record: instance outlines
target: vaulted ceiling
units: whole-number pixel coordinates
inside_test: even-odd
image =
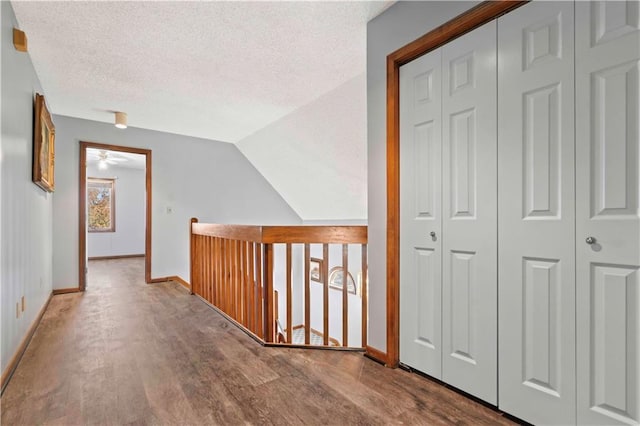
[[[192,1],[135,1],[129,2],[89,1],[36,2],[11,1],[20,26],[28,35],[30,54],[53,113],[104,122],[114,122],[113,111],[125,111],[131,126],[233,143],[241,141],[240,149],[303,219],[366,218],[366,113],[356,113],[350,123],[340,119],[330,152],[312,157],[302,155],[323,146],[323,135],[318,132],[319,121],[329,128],[334,126],[323,112],[316,119],[314,111],[328,111],[332,103],[340,102],[340,110],[366,109],[366,85],[347,84],[349,98],[337,93],[327,100],[326,95],[356,78],[363,82],[366,65],[366,23],[394,1],[253,1],[196,2]],[[345,199],[328,216],[322,213],[322,203],[328,193]],[[309,174],[300,166],[304,162],[315,161],[315,169],[332,172],[330,180]],[[336,167],[335,152],[348,152],[355,157],[350,166]],[[277,150],[261,145],[271,143],[280,138]],[[281,150],[289,150],[287,160],[282,162]],[[304,111],[303,120],[297,120],[299,110]]]

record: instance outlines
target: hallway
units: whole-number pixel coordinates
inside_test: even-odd
[[[54,296],[35,335],[2,398],[2,425],[58,424],[326,424],[512,424],[497,413],[431,381],[399,369],[389,369],[365,358],[359,353],[262,347],[178,284],[172,282],[150,285],[144,283],[144,259],[90,261],[87,293]]]

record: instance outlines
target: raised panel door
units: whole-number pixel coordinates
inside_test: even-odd
[[[640,424],[640,214],[639,207],[640,185],[639,165],[640,95],[639,73],[640,57],[640,3],[636,1],[600,1],[596,2],[576,2],[576,185],[577,354],[577,420],[579,424]]]
[[[497,404],[497,152],[496,22],[492,21],[442,47],[443,90],[442,95],[443,189],[442,233],[443,257],[442,321],[443,363],[442,380],[490,403]]]
[[[532,2],[498,19],[498,134],[499,342],[499,408],[534,424],[575,424],[575,260],[574,119],[574,26],[572,2]]]
[[[440,236],[441,230],[441,51],[438,49],[423,56],[400,68],[400,271],[400,361],[405,364],[437,378],[441,378],[441,265],[442,261],[441,240],[430,235]]]

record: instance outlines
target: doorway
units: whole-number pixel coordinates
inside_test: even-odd
[[[87,184],[88,178],[100,176],[87,176],[88,166],[103,167],[127,161],[135,161],[133,154],[141,155],[144,168],[145,207],[144,216],[144,255],[145,283],[151,283],[151,192],[152,185],[151,172],[151,150],[90,142],[80,141],[79,180],[79,291],[85,291],[87,282],[87,269],[88,251],[87,238],[89,229],[88,222],[88,209]],[[115,190],[113,178],[95,179],[93,184],[99,187],[100,197],[107,197],[109,202],[104,205],[107,211],[115,205]],[[92,231],[98,230],[110,232],[116,229],[116,217],[109,215],[108,219],[91,225]],[[140,253],[127,253],[135,255]],[[93,175],[99,175],[95,171]]]

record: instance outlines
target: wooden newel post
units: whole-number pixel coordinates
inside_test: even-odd
[[[190,292],[192,296],[194,293],[193,289],[194,285],[194,268],[196,256],[195,241],[193,230],[193,224],[198,222],[198,218],[191,218],[189,227],[190,239],[190,275],[189,279],[190,287]]]
[[[274,325],[275,327],[273,288],[273,263],[274,257],[273,248],[273,244],[264,244],[264,254],[263,277],[264,284],[263,289],[263,300],[265,305],[264,312],[264,320],[263,324],[264,328],[264,338],[265,342],[270,343],[274,342]]]

